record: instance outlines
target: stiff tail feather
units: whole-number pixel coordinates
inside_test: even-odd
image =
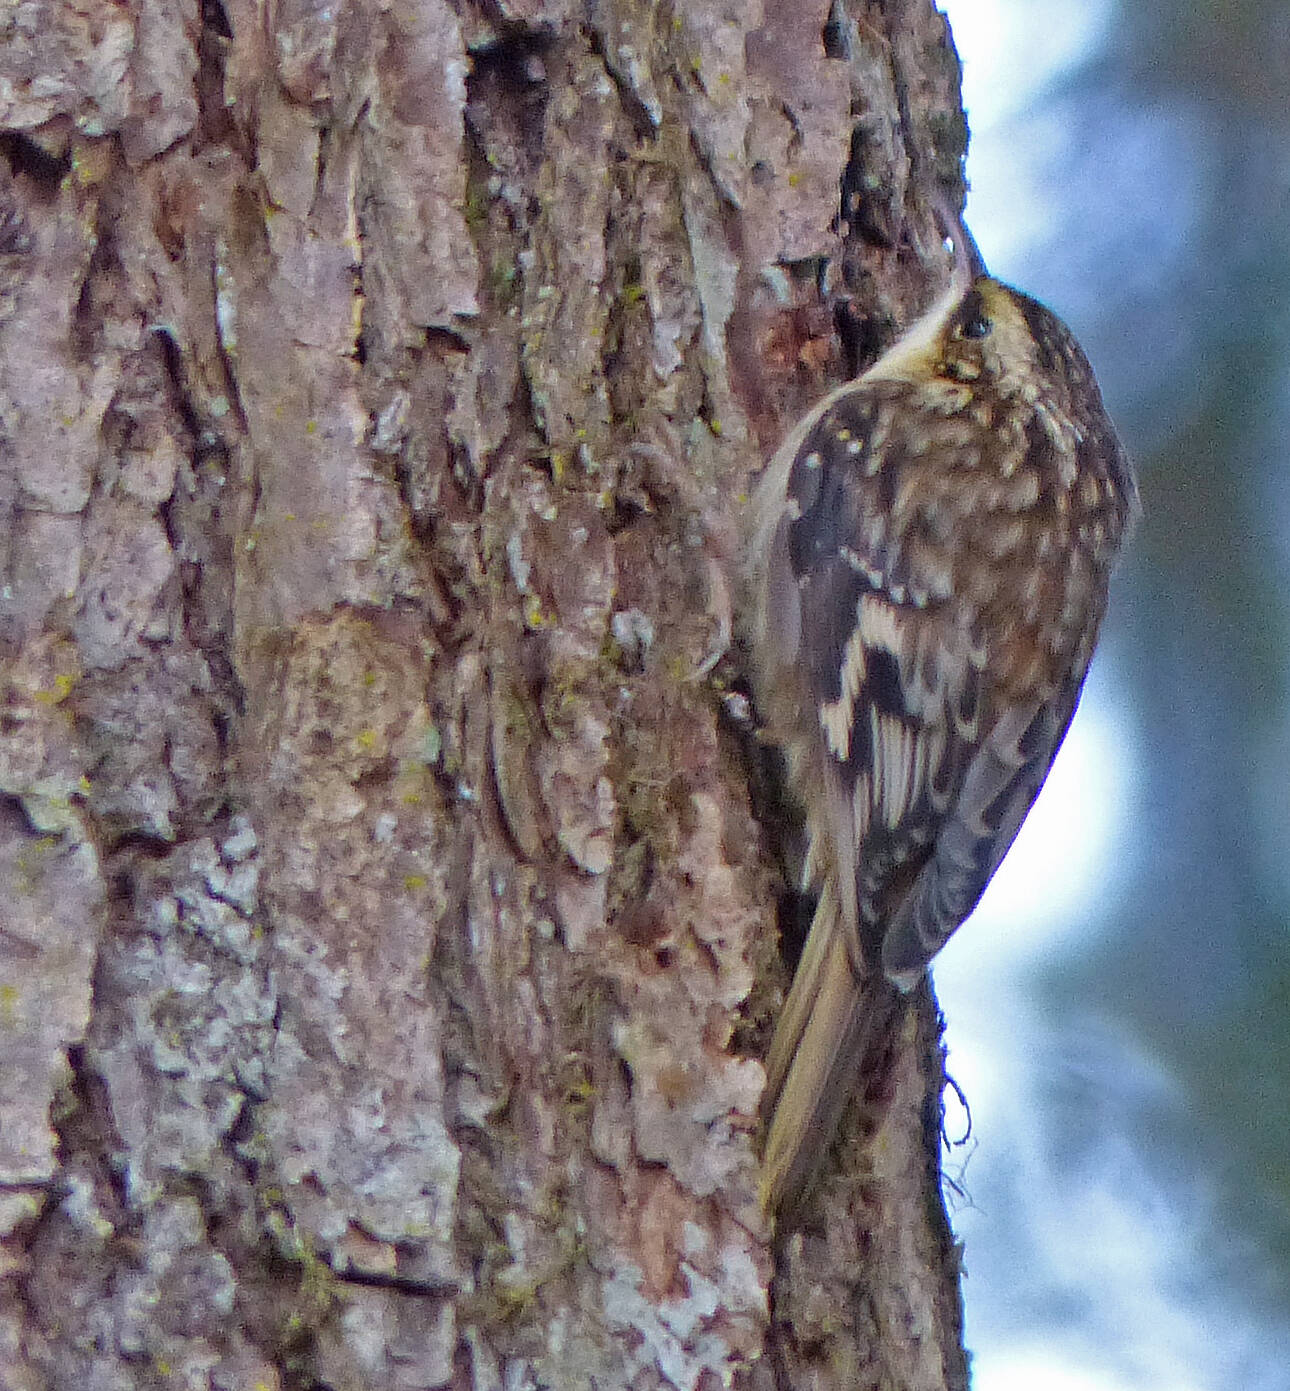
[[[848,950],[847,937],[830,877],[825,883],[803,954],[777,1026],[767,1060],[767,1086],[761,1103],[765,1137],[762,1165],[761,1198],[763,1209],[787,1222],[805,1197],[835,1135],[845,1105],[856,1090],[867,1061],[886,1039],[905,997],[879,973],[865,982],[858,978]]]

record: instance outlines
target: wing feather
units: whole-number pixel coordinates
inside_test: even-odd
[[[858,383],[826,400],[795,434],[772,466],[766,487],[777,490],[778,508],[764,610],[785,663],[794,665],[800,704],[815,710],[813,747],[798,750],[796,775],[823,781],[823,824],[812,827],[816,869],[838,868],[840,916],[858,974],[883,968],[898,982],[908,985],[975,904],[1034,798],[1068,724],[1080,682],[1022,710],[1023,728],[1004,718],[997,633],[984,634],[974,604],[977,575],[957,575],[964,539],[947,528],[941,479],[977,469],[980,435],[946,429],[945,415],[907,382],[877,379]],[[977,511],[958,518],[960,534],[988,510],[998,514],[994,535],[1018,546],[1017,506],[1034,500],[1020,483],[1012,501],[959,487]],[[968,548],[970,562],[997,568],[1002,561],[992,548]],[[1019,744],[1035,745],[1022,758]]]
[[[913,987],[931,959],[974,908],[1018,832],[1049,770],[1076,708],[1080,683],[1075,681],[1059,703],[1035,709],[1018,738],[1015,720],[1001,720],[969,763],[952,809],[939,827],[932,854],[887,923],[882,942],[883,969],[888,978],[905,988]]]

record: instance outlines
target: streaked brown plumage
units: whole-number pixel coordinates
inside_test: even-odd
[[[768,1059],[763,1200],[770,1212],[795,1207],[827,1147],[864,1063],[898,1018],[903,994],[920,980],[930,959],[974,908],[1039,790],[1075,709],[1106,603],[1109,572],[1137,504],[1136,484],[1085,356],[1066,327],[1039,303],[987,276],[960,272],[953,288],[868,371],[825,398],[784,441],[759,488],[757,549],[762,575],[756,644],[759,693],[773,733],[787,745],[792,789],[804,804],[810,843],[807,874],[821,899]]]

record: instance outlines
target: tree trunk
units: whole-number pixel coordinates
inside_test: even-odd
[[[756,1204],[759,1063],[787,977],[778,950],[784,831],[737,720],[744,513],[750,481],[793,417],[885,342],[940,285],[947,264],[930,209],[933,188],[961,192],[958,65],[931,1],[487,0],[253,4],[252,0],[27,0],[13,8],[0,51],[0,508],[0,1387],[8,1388],[498,1388],[964,1388],[955,1254],[938,1191],[941,1050],[930,997],[897,1040],[878,1109],[858,1108],[803,1230],[775,1241]]]

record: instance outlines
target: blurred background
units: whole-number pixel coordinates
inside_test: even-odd
[[[937,961],[935,980],[949,1024],[950,1069],[970,1102],[972,1134],[947,1155],[956,1230],[965,1243],[967,1333],[978,1391],[1290,1391],[1290,459],[1290,9],[1283,0],[943,0],[964,66],[964,92],[971,128],[969,222],[994,273],[1049,302],[1081,338],[1139,470],[1146,517],[1116,578],[1109,621],[1080,712],[1044,795],[978,912]],[[968,1116],[951,1102],[949,1136],[962,1140]]]

